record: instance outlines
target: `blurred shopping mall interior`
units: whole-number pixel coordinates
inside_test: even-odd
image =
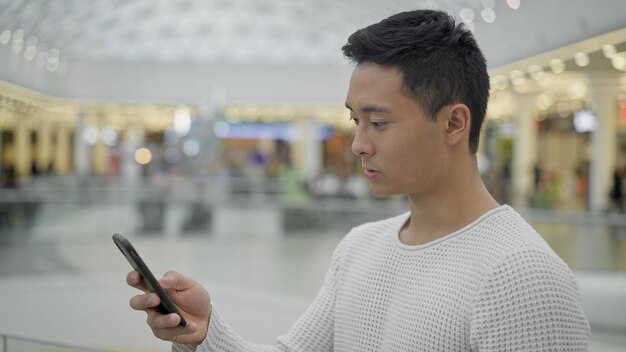
[[[169,344],[155,338],[145,323],[145,314],[132,311],[127,303],[135,291],[124,284],[130,267],[110,240],[114,232],[129,237],[157,277],[171,269],[196,277],[208,288],[224,317],[247,339],[267,343],[286,331],[314,297],[326,271],[334,247],[353,226],[407,211],[404,197],[378,198],[371,194],[357,158],[349,150],[354,131],[343,103],[353,67],[342,55],[341,47],[352,32],[397,12],[421,8],[445,9],[473,31],[488,61],[492,90],[478,155],[481,176],[497,201],[517,208],[573,270],[580,284],[582,303],[592,327],[589,351],[626,351],[626,203],[624,197],[626,182],[626,2],[619,0],[302,0],[0,0],[0,351],[168,351]]]

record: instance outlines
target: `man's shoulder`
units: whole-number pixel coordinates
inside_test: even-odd
[[[555,265],[560,266],[564,265],[561,259],[539,233],[518,213],[513,209],[507,206],[506,211],[500,212],[491,218],[479,228],[472,238],[476,247],[482,248],[483,254],[487,257],[491,257],[489,261],[492,266],[523,264],[524,265]]]
[[[519,213],[509,206],[502,206],[499,211],[482,221],[480,225],[475,227],[474,240],[480,243],[484,242],[485,245],[494,246],[498,252],[503,253],[529,247],[536,247],[543,250],[550,250],[550,248],[543,238]]]

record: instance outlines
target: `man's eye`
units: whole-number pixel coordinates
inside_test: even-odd
[[[375,128],[379,128],[383,127],[386,123],[387,122],[371,122],[371,125]]]
[[[352,116],[350,116],[349,120],[353,121],[355,125],[358,125],[359,124],[359,120],[356,118]]]

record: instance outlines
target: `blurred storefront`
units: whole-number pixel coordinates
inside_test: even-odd
[[[210,175],[227,175],[233,178],[274,180],[288,174],[287,169],[291,170],[306,193],[307,185],[325,172],[345,178],[357,172],[355,159],[349,149],[351,139],[349,119],[344,107],[326,106],[262,106],[254,105],[217,107],[203,110],[195,106],[141,103],[95,102],[82,102],[54,99],[4,82],[0,94],[0,126],[2,133],[0,144],[0,166],[3,175],[13,172],[17,181],[37,176],[65,175],[118,177],[130,181],[146,177],[174,177],[201,178]],[[265,191],[280,192],[270,186]]]
[[[626,166],[626,114],[624,109],[626,98],[626,32],[621,30],[492,70],[492,91],[481,152],[485,160],[485,180],[498,199],[518,206],[570,210],[588,210],[594,212],[613,211],[610,196],[615,174],[623,175],[623,170]]]
[[[352,128],[344,107],[331,104],[228,104],[223,102],[201,105],[57,99],[4,82],[0,87],[0,165],[5,185],[32,176],[50,175],[111,176],[131,181],[147,177],[187,177],[201,179],[210,175],[226,175],[244,180],[241,187],[244,192],[261,178],[263,192],[281,192],[282,186],[298,198],[313,196],[370,197],[357,160],[351,153]],[[479,156],[480,168],[487,186],[499,201],[521,207],[599,211],[618,210],[612,203],[611,192],[616,174],[623,179],[626,160],[626,30],[620,30],[491,70],[492,90]]]

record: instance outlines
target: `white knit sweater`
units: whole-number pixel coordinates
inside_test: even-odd
[[[355,228],[344,238],[334,253],[330,269],[314,301],[286,335],[278,338],[275,345],[259,345],[246,341],[232,330],[213,309],[207,336],[197,351],[386,351],[446,351],[587,351],[589,325],[581,308],[577,284],[571,271],[521,216],[508,206],[501,206],[487,213],[463,229],[425,245],[409,246],[399,241],[399,231],[409,217],[409,213],[382,221],[365,224]],[[173,351],[191,351],[190,346],[174,344]]]

